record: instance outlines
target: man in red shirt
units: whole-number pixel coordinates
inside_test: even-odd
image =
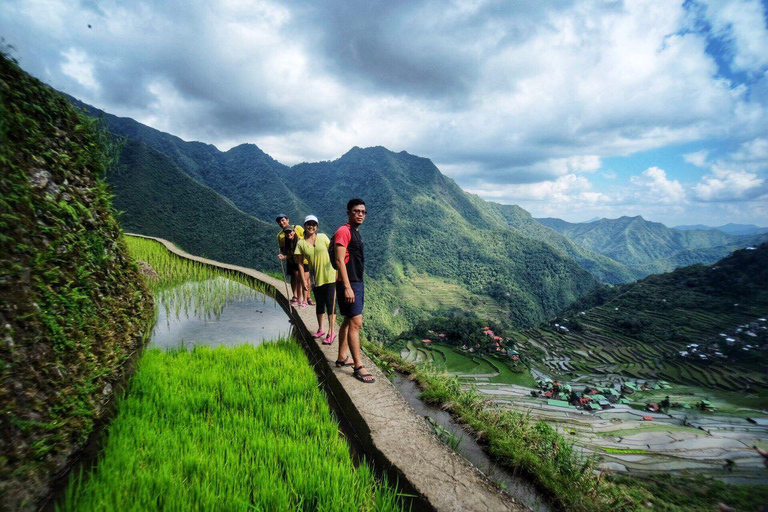
[[[347,205],[348,223],[341,226],[334,235],[334,254],[338,271],[337,286],[337,294],[339,306],[339,313],[345,317],[339,332],[339,355],[336,366],[349,366],[347,348],[351,351],[354,368],[353,376],[364,383],[373,383],[376,379],[369,373],[364,371],[360,354],[360,346],[359,333],[363,323],[364,289],[363,275],[364,271],[364,260],[363,241],[358,229],[365,219],[367,213],[365,202],[361,199],[351,199]]]

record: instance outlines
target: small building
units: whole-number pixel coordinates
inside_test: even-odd
[[[603,409],[611,408],[612,406],[610,402],[606,400],[602,400],[598,402],[599,406]]]
[[[653,421],[653,417],[649,416],[644,416],[641,418],[645,421]]]
[[[570,408],[574,408],[567,402],[562,400],[550,399],[549,399],[547,403],[548,405],[553,406],[563,407]]]
[[[593,402],[589,404],[588,405],[589,409],[592,410],[601,410],[601,408],[599,404]]]
[[[619,399],[619,401],[620,404],[624,404],[629,405],[631,402],[626,398],[623,398]]]

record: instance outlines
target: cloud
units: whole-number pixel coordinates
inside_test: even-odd
[[[630,180],[631,184],[634,185],[634,194],[639,203],[660,204],[670,204],[677,205],[686,202],[686,193],[679,181],[668,179],[664,170],[657,167],[652,167],[642,172],[639,176],[632,176]]]
[[[685,154],[683,156],[684,160],[689,163],[698,167],[704,167],[709,153],[707,150],[702,150],[697,152]]]
[[[736,71],[752,73],[758,73],[764,71],[764,67],[768,65],[768,27],[766,27],[766,7],[760,0],[702,0],[706,7],[705,15],[712,25],[713,32],[730,46],[731,67]]]
[[[713,163],[708,166],[709,171],[694,188],[696,198],[701,201],[710,202],[747,201],[756,200],[768,195],[768,138],[756,138],[740,145],[736,150]]]
[[[675,201],[754,197],[754,183],[764,179],[763,156],[768,139],[768,84],[763,7],[756,1],[659,2],[651,0],[604,2],[530,2],[403,0],[384,2],[267,0],[170,3],[151,0],[127,3],[114,0],[7,0],[0,3],[0,22],[23,67],[57,88],[115,114],[128,116],[186,139],[213,143],[224,149],[251,141],[286,164],[337,158],[353,146],[382,145],[431,158],[463,187],[497,200],[573,205],[672,207]],[[647,170],[630,181],[600,166],[608,158],[693,142],[708,149],[683,156],[688,162],[708,170],[698,188],[685,191],[673,168]],[[739,148],[713,171],[711,140]],[[691,28],[691,5],[699,6],[708,29]],[[749,76],[748,81],[721,74],[721,59]],[[715,54],[711,38],[722,40],[728,55]],[[589,181],[595,174],[611,180],[609,185]]]

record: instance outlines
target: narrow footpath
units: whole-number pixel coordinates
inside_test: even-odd
[[[338,345],[325,346],[309,334],[316,326],[314,308],[298,309],[289,307],[284,282],[250,268],[226,264],[188,254],[164,239],[126,233],[131,235],[156,240],[178,256],[221,268],[239,272],[260,281],[274,289],[276,298],[290,313],[291,318],[296,322],[296,328],[302,331],[302,339],[315,362],[325,360],[318,370],[326,379],[326,389],[341,407],[346,419],[351,425],[364,449],[364,455],[378,467],[408,483],[430,506],[439,511],[515,511],[528,509],[495,485],[476,468],[436,438],[429,429],[426,423],[405,400],[394,386],[369,358],[363,355],[365,367],[377,378],[374,384],[365,384],[352,377],[352,368],[335,368]]]

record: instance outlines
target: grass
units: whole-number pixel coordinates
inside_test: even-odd
[[[182,350],[163,352],[157,349],[147,351],[126,395],[119,401],[117,413],[96,471],[88,477],[73,479],[59,510],[119,510],[127,506],[141,510],[398,510],[399,496],[377,481],[365,463],[355,469],[347,446],[341,436],[305,355],[295,342],[282,340],[253,347]]]

